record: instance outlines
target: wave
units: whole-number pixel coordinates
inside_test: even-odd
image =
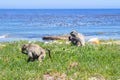
[[[7,34],[3,35],[2,36],[1,34],[0,39],[3,38],[7,38],[11,37]]]

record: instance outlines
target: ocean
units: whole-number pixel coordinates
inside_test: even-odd
[[[44,36],[48,36],[68,34],[73,30],[75,30],[84,35],[85,35],[85,39],[88,40],[88,39],[96,37],[100,39],[101,40],[105,40],[112,39],[119,40],[120,38],[120,9],[0,9],[0,42],[6,42],[22,40],[39,41],[43,41],[42,38]]]

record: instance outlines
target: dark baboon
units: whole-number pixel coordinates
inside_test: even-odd
[[[40,47],[39,45],[35,44],[23,44],[21,49],[22,53],[28,55],[29,59],[28,57],[28,62],[33,61],[36,59],[39,59],[37,60],[41,61],[45,58],[46,54],[46,50]],[[50,59],[51,57],[50,52],[51,51],[47,49],[49,54]]]
[[[84,46],[85,45],[85,41],[84,36],[76,31],[72,31],[71,33],[70,31],[69,42],[70,40],[72,44],[79,46]]]

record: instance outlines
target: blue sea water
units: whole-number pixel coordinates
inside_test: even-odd
[[[0,42],[10,41],[21,40],[35,40],[42,41],[42,37],[44,36],[59,35],[68,34],[73,30],[75,30],[85,35],[86,36],[86,40],[93,37],[97,37],[100,39],[120,39],[120,9],[0,9]]]

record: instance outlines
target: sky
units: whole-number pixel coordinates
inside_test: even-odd
[[[120,8],[120,0],[0,0],[0,9],[86,9],[93,8],[91,9],[95,8],[94,9],[100,8],[104,9],[102,8],[118,8],[116,9]]]

